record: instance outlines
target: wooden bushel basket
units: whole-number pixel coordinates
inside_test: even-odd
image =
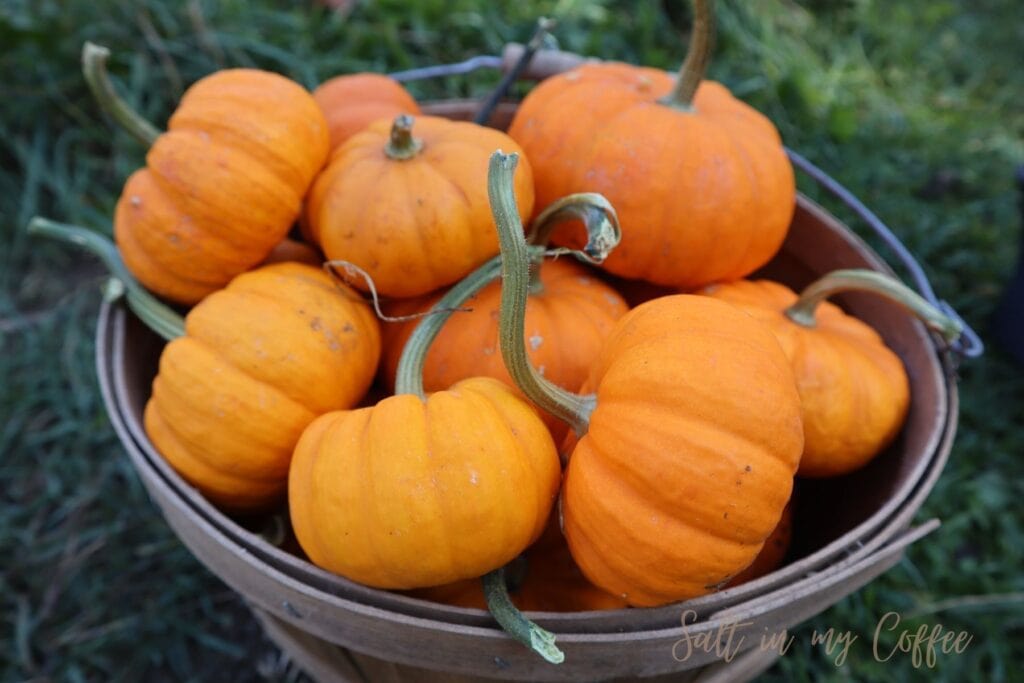
[[[749,680],[770,665],[776,654],[758,649],[762,634],[781,632],[828,608],[898,562],[907,546],[939,525],[936,520],[910,530],[910,522],[939,477],[951,449],[957,418],[957,393],[949,351],[939,347],[923,326],[894,305],[868,295],[852,294],[839,297],[837,303],[878,330],[907,367],[912,393],[910,411],[900,438],[883,454],[857,473],[830,480],[797,480],[794,538],[789,563],[772,574],[728,590],[665,607],[578,613],[527,613],[554,634],[567,659],[553,666],[506,636],[485,611],[441,605],[363,586],[328,573],[270,543],[253,530],[255,522],[235,520],[216,509],[173,471],[153,448],[141,425],[163,342],[119,304],[103,304],[97,332],[97,369],[105,403],[112,423],[150,495],[180,539],[201,562],[249,601],[269,636],[303,668],[320,681],[594,681],[598,680],[709,681]],[[789,235],[778,256],[759,273],[798,288],[834,269],[859,267],[891,272],[875,252],[827,212],[801,194]],[[744,635],[747,649],[729,663],[699,649],[683,661],[677,642],[739,622],[734,639]],[[472,117],[478,102],[450,101],[424,106],[424,112],[462,119]],[[491,125],[506,127],[515,108],[506,104],[495,112]]]

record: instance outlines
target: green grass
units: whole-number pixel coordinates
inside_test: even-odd
[[[78,51],[86,38],[113,48],[112,71],[123,92],[153,121],[163,125],[183,87],[220,66],[253,65],[280,71],[310,86],[334,74],[364,69],[395,70],[497,52],[505,41],[527,38],[536,15],[559,16],[558,40],[564,49],[669,68],[678,64],[687,11],[673,4],[571,1],[502,3],[383,0],[357,3],[345,17],[305,3],[192,2],[188,3],[17,0],[0,5],[0,69],[4,85],[0,108],[0,556],[4,556],[0,596],[0,677],[4,680],[275,680],[292,677],[233,594],[199,565],[175,539],[145,495],[103,414],[93,369],[92,337],[102,275],[98,264],[76,252],[27,239],[22,228],[37,213],[105,230],[123,179],[143,162],[144,150],[106,121],[92,104],[78,70]],[[712,74],[775,120],[788,143],[843,181],[883,217],[926,264],[937,290],[984,334],[999,291],[1009,275],[1020,231],[1011,179],[1014,165],[1024,161],[1024,73],[1019,67],[1024,28],[1012,3],[985,0],[969,5],[941,0],[810,2],[768,0],[756,3],[720,2],[719,38]],[[942,517],[943,527],[913,547],[897,568],[796,630],[795,646],[764,680],[1024,680],[1024,468],[1023,464],[1024,376],[993,347],[985,357],[961,367],[961,422],[952,460],[918,518]],[[910,624],[937,623],[975,635],[964,655],[940,657],[936,670],[915,670],[908,658],[875,663],[868,643],[878,618],[888,610],[925,613]],[[412,84],[418,97],[480,96],[496,81],[493,73]],[[860,635],[843,668],[809,645],[811,630],[830,627]],[[824,203],[855,225],[843,208]]]

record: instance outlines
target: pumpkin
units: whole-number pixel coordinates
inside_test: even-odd
[[[305,224],[328,259],[349,261],[367,272],[381,294],[399,297],[419,296],[457,281],[499,251],[487,202],[485,181],[488,155],[497,147],[520,149],[504,133],[473,124],[432,117],[413,118],[401,115],[393,122],[377,121],[353,137],[333,154],[330,162],[313,185],[306,208]],[[525,218],[533,207],[533,180],[525,163],[516,178],[516,193]]]
[[[770,328],[782,346],[793,369],[801,399],[805,441],[799,474],[808,477],[826,477],[847,474],[865,465],[892,442],[904,423],[910,403],[909,381],[902,362],[873,328],[822,298],[847,289],[873,291],[914,307],[927,322],[954,337],[959,333],[958,326],[893,279],[868,271],[837,271],[812,284],[801,298],[786,286],[769,280],[745,281],[709,286],[703,293],[739,307]]]
[[[628,307],[622,297],[581,265],[566,259],[544,261],[539,267],[527,305],[526,318],[530,362],[551,381],[565,389],[576,389],[583,382],[603,340],[617,319],[627,312]],[[449,319],[432,345],[424,366],[424,385],[428,391],[438,390],[470,376],[490,376],[514,386],[502,360],[498,344],[498,321],[501,291],[500,282],[494,281],[465,302]],[[383,368],[388,381],[394,380],[402,350],[418,321],[383,326]],[[403,315],[428,311],[440,297],[435,295],[427,299],[398,301],[388,309],[389,314]],[[557,440],[564,436],[566,424],[546,413],[545,421]]]
[[[144,425],[149,438],[174,469],[218,505],[233,510],[257,509],[279,500],[284,492],[292,452],[303,430],[320,414],[357,403],[370,385],[379,356],[379,330],[376,318],[357,294],[338,285],[319,269],[299,263],[276,263],[238,276],[223,290],[211,294],[191,310],[185,320],[185,336],[169,341],[162,354],[151,397],[144,412]]]
[[[297,262],[319,267],[324,260],[316,249],[301,241],[286,238],[275,246],[265,258],[261,265],[284,262]]]
[[[176,471],[215,503],[234,512],[256,511],[278,501],[285,490],[288,468],[293,449],[304,428],[318,415],[336,408],[356,405],[373,380],[380,352],[380,335],[377,320],[361,297],[314,266],[290,262],[267,265],[235,277],[225,289],[214,293],[192,308],[185,319],[153,297],[128,271],[113,243],[91,230],[34,218],[28,231],[77,244],[99,256],[127,291],[127,304],[146,325],[169,342],[162,352],[152,394],[144,410],[144,429],[155,447]]]
[[[702,78],[708,56],[711,15],[710,0],[697,0],[693,34],[688,55],[677,80],[656,69],[614,63],[589,63],[543,81],[526,96],[512,121],[508,134],[524,148],[535,176],[537,207],[543,207],[561,195],[584,191],[602,193],[618,210],[624,240],[603,266],[616,275],[686,290],[717,281],[741,278],[769,261],[782,244],[795,208],[795,177],[776,129],[766,117],[734,97],[723,85]],[[556,235],[555,244],[572,244],[571,239]]]
[[[734,587],[761,577],[777,569],[782,563],[790,547],[792,536],[792,500],[786,506],[778,523],[767,539],[762,549],[751,564],[727,583],[725,587]]]
[[[575,430],[563,449],[569,457],[561,497],[562,527],[574,559],[590,582],[636,606],[652,606],[695,597],[715,590],[752,563],[778,522],[791,493],[803,443],[799,396],[786,357],[768,328],[731,305],[706,297],[680,294],[653,299],[628,312],[611,330],[578,395],[552,385],[526,362],[522,307],[528,282],[528,265],[509,182],[516,156],[495,154],[491,167],[490,189],[501,242],[503,270],[503,303],[500,323],[503,355],[513,379],[533,402],[571,423]]]
[[[286,235],[299,215],[303,197],[328,156],[327,123],[308,90],[279,74],[253,69],[220,70],[194,83],[183,96],[168,124],[168,131],[153,138],[143,167],[127,179],[115,209],[114,235],[128,270],[151,291],[178,303],[193,304],[227,284],[236,275],[260,263]],[[116,98],[103,70],[106,50],[87,45],[82,57],[87,77],[104,108],[121,112],[119,119],[133,126],[138,136],[147,139],[153,132]]]
[[[566,612],[620,609],[627,607],[625,601],[589,583],[573,560],[557,522],[557,515],[552,515],[544,533],[524,554],[520,563],[513,563],[507,571],[511,598],[518,609],[532,611]],[[452,584],[413,591],[412,596],[436,602],[469,608],[486,609],[487,604],[480,580],[467,580]]]
[[[391,119],[400,114],[418,115],[421,111],[415,100],[400,83],[384,75],[373,73],[359,73],[335,77],[323,83],[313,91],[313,97],[325,116],[329,130],[331,151],[337,148],[376,119]]]

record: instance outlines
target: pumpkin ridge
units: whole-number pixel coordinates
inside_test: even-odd
[[[288,483],[288,499],[291,518],[310,516],[311,501],[315,501],[324,494],[320,489],[321,479],[315,475],[318,471],[323,452],[323,447],[325,434],[340,421],[351,417],[342,411],[335,411],[316,418],[304,431],[297,444],[289,470]],[[304,523],[298,525],[293,522],[297,540],[305,553],[317,564],[321,564],[329,553],[323,549],[331,547],[323,542],[319,525]],[[310,488],[301,495],[295,494],[292,489],[293,481],[300,481],[293,473],[297,467],[305,469],[311,475],[302,479]],[[302,506],[297,516],[293,506],[300,501]],[[312,444],[308,443],[310,432],[317,438]],[[304,543],[298,535],[299,527],[306,539]],[[303,448],[300,454],[300,444]],[[319,426],[326,422],[326,426]]]
[[[243,366],[231,353],[229,349],[225,352],[217,354],[228,365],[255,382],[271,387],[282,396],[301,406],[315,416],[323,412],[323,407],[305,403],[308,397],[303,395],[301,391],[291,391],[291,387],[282,387],[256,375],[249,369]],[[239,298],[257,299],[264,302],[270,307],[283,312],[287,315],[272,317],[277,318],[290,318],[295,312],[290,306],[288,302],[273,297],[263,292],[256,290],[242,289],[244,290],[218,290],[234,294]],[[202,344],[212,353],[217,353],[216,348],[204,339],[204,335],[195,333],[194,327],[189,332],[190,336],[198,342]],[[342,349],[348,353],[358,353],[358,350]]]
[[[677,519],[680,508],[690,511],[699,518],[705,516],[699,508],[691,505],[690,501],[677,499],[674,494],[665,494],[652,484],[649,477],[644,477],[637,467],[625,467],[626,463],[617,458],[611,457],[605,449],[596,446],[598,439],[594,439],[590,449],[602,459],[592,458],[589,463],[600,462],[608,472],[616,473],[615,479],[630,490],[635,498],[641,500],[662,517],[685,525],[697,532],[705,532],[709,536],[728,542],[743,545],[751,545],[744,537],[735,535],[729,536],[708,529],[704,526]],[[689,471],[694,478],[699,478],[701,474],[700,461],[707,461],[707,454],[714,450],[706,445],[701,445],[690,438],[691,432],[687,430],[687,434],[679,433],[674,435],[678,443],[696,444],[693,448],[677,449],[681,457],[671,457],[679,466]],[[754,459],[750,458],[743,458],[735,466],[736,476],[741,476],[745,466],[739,463]],[[781,480],[792,482],[787,469],[782,474]],[[606,437],[608,427],[603,427],[601,434]],[[766,449],[762,448],[757,449],[760,456]],[[730,464],[738,459],[732,455]],[[619,443],[625,443],[620,439],[615,439]]]
[[[275,488],[281,485],[280,478],[276,476],[260,476],[255,473],[242,471],[229,471],[216,468],[203,459],[196,456],[188,445],[188,439],[184,438],[174,424],[165,418],[154,403],[152,410],[151,419],[159,422],[164,431],[164,435],[169,437],[176,443],[177,449],[176,455],[181,456],[194,466],[223,480],[231,481],[249,482],[268,485],[268,488]]]
[[[591,509],[583,517],[588,521],[584,524],[577,514],[570,511],[566,513],[566,525],[571,531],[570,536],[583,536],[586,542],[573,553],[574,560],[579,552],[584,552],[582,561],[576,560],[581,568],[594,562],[603,567],[612,584],[633,583],[629,575],[643,574],[646,578],[646,586],[635,591],[621,592],[592,580],[595,584],[609,592],[626,596],[630,603],[636,605],[639,597],[644,603],[651,594],[659,596],[673,592],[672,587],[683,583],[693,587],[692,592],[696,592],[701,581],[682,577],[675,579],[663,569],[642,558],[658,555],[654,553],[638,552],[638,549],[656,548],[659,540],[647,537],[634,525],[628,523],[606,496],[590,495]],[[578,491],[580,485],[589,491],[595,490],[592,481],[594,474],[603,468],[602,459],[587,458],[584,465],[575,462],[579,454],[578,447],[569,465],[567,476],[576,479],[582,476],[585,483],[573,485],[573,490]],[[624,492],[621,488],[616,497],[629,500],[630,506],[644,498],[631,489]],[[606,543],[603,539],[612,531],[606,525],[614,526],[616,539],[629,538],[631,543]],[[693,530],[690,525],[671,519],[673,527]],[[585,530],[591,527],[602,527],[596,536]],[[618,470],[604,468],[606,472],[617,474]],[[710,536],[711,544],[721,540]],[[659,513],[660,520],[669,519]]]
[[[516,444],[519,460],[524,461],[531,475],[531,480],[539,482],[544,480],[543,474],[537,467],[533,459],[529,455],[529,451],[520,434],[512,427],[506,412],[502,406],[488,394],[471,388],[471,392],[482,398],[496,413],[502,416],[506,429],[510,436],[510,441]],[[546,519],[536,519],[534,541],[539,536],[546,524]],[[533,496],[530,508],[534,509],[538,508],[539,489],[532,492]],[[522,498],[517,498],[511,504],[522,505]]]
[[[291,399],[275,387],[252,377],[247,373],[239,369],[218,354],[206,344],[190,336],[186,336],[174,341],[193,343],[194,348],[251,383],[260,385],[270,390],[291,407],[296,408],[298,413],[310,415],[309,423],[316,415],[303,405]],[[183,396],[178,389],[184,381],[177,376],[183,373],[167,372],[162,379],[162,383],[175,398],[175,405],[188,406],[188,412],[193,412],[187,396]],[[251,430],[244,436],[255,445],[263,447],[269,452],[280,453],[281,444],[268,439],[266,435],[257,430]],[[185,434],[178,430],[183,442],[197,453],[206,455],[210,453],[210,446],[206,441],[186,438]],[[166,401],[170,401],[170,397],[160,398],[164,392],[159,393],[154,390],[153,395],[158,407]],[[173,383],[167,379],[169,377],[173,378]],[[163,365],[163,356],[161,362],[161,370]]]
[[[420,401],[426,414],[426,422],[428,426],[425,431],[427,452],[431,463],[431,484],[430,489],[437,518],[447,520],[451,518],[451,511],[450,506],[446,504],[447,498],[445,493],[437,483],[434,456],[437,438],[435,420],[431,420],[429,403],[432,396],[428,396],[425,401]],[[445,559],[444,564],[445,571],[455,574],[457,565],[456,560],[458,553],[456,552],[449,534],[442,533],[437,535],[442,543],[434,542],[433,547],[436,551],[439,545],[443,545]],[[458,398],[464,398],[460,394]]]
[[[170,140],[172,135],[178,135],[174,143],[178,148],[189,143],[183,141],[191,138],[200,140],[201,157],[207,167],[222,167],[225,178],[233,175],[237,177],[233,189],[246,188],[249,200],[258,197],[261,202],[268,202],[273,207],[273,212],[263,212],[254,229],[244,221],[233,221],[230,226],[212,218],[224,216],[223,206],[217,206],[219,194],[208,190],[206,186],[198,184],[194,178],[181,175],[177,160],[171,152],[165,152],[159,142],[147,154],[147,166],[153,174],[154,179],[165,193],[177,200],[174,204],[180,207],[185,199],[188,209],[202,208],[201,224],[213,224],[223,233],[229,236],[238,235],[237,248],[251,248],[250,240],[266,241],[268,225],[278,229],[277,220],[268,218],[267,213],[271,213],[275,216],[293,216],[278,239],[273,239],[270,248],[285,235],[300,212],[302,196],[296,194],[293,188],[273,187],[274,183],[263,182],[274,174],[261,166],[253,166],[247,169],[244,164],[236,163],[227,166],[220,163],[224,155],[248,154],[239,150],[217,148],[213,151],[197,132],[189,130],[168,132],[160,140]],[[167,155],[174,162],[169,166],[173,173],[168,175]],[[165,163],[151,162],[155,149],[157,158]],[[249,227],[249,231],[239,230],[239,226]]]

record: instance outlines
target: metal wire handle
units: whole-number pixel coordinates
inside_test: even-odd
[[[908,249],[885,223],[851,192],[840,183],[801,155],[787,147],[786,152],[793,165],[813,180],[823,189],[848,207],[888,246],[901,264],[905,267],[919,292],[926,300],[962,325],[962,335],[948,347],[961,358],[976,358],[984,354],[984,344],[980,337],[946,300],[938,298],[923,268]],[[413,69],[389,74],[397,80],[408,81],[464,74],[485,68],[506,71],[522,68],[522,46],[511,44],[505,48],[504,56],[477,56],[457,63]],[[559,65],[570,66],[576,59],[580,63],[587,61],[581,56],[555,50],[541,50],[536,53],[538,60],[554,64],[556,58]],[[501,93],[509,84],[503,81],[497,92]],[[548,74],[533,74],[534,79]],[[524,73],[523,78],[530,78],[532,74]],[[531,53],[526,60],[535,55]]]

